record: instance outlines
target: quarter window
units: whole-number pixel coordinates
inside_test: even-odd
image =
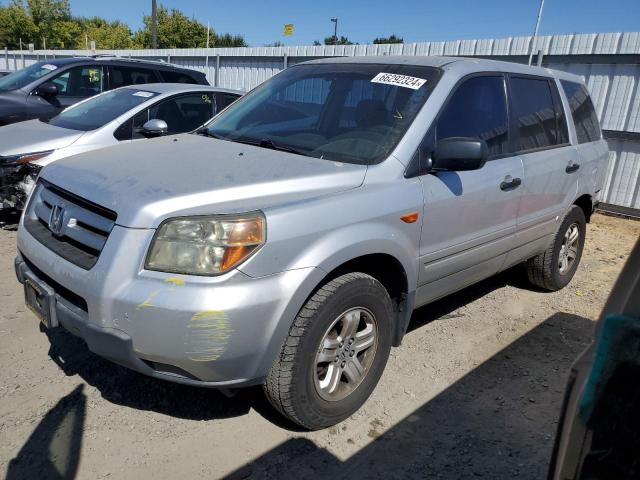
[[[556,113],[548,79],[540,79],[516,77],[511,77],[510,81],[511,103],[513,115],[518,132],[516,150],[521,151],[544,148],[563,143],[562,138],[558,131]]]
[[[436,125],[436,140],[452,137],[463,137],[480,138],[487,142],[490,157],[508,152],[508,125],[504,84],[503,76],[481,76],[469,79],[459,86],[446,105],[439,118]]]
[[[576,131],[578,143],[585,143],[599,140],[601,137],[601,132],[599,122],[592,102],[588,92],[584,85],[578,83],[567,81],[560,81],[569,103]]]

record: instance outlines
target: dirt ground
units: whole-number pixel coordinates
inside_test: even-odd
[[[268,478],[513,478],[539,479],[545,477],[567,374],[574,359],[590,340],[594,323],[613,283],[640,232],[640,222],[598,215],[588,227],[588,238],[582,262],[573,282],[561,292],[545,293],[528,287],[522,268],[517,267],[415,312],[402,347],[395,349],[375,393],[357,414],[336,427],[314,433],[302,432],[273,413],[256,387],[229,399],[216,392],[171,384],[139,375],[90,354],[82,341],[60,330],[48,335],[39,330],[37,319],[24,306],[21,287],[14,279],[15,232],[0,231],[0,408],[0,471],[10,479],[76,478],[85,479]]]

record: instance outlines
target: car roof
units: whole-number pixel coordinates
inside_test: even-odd
[[[102,63],[118,65],[146,65],[155,69],[164,70],[184,70],[197,73],[204,75],[202,72],[185,67],[161,61],[154,60],[132,59],[114,56],[105,56],[98,55],[94,56],[87,56],[63,58],[49,59],[40,61],[41,63],[54,65],[60,67],[80,63],[93,63],[97,62]]]
[[[300,63],[296,65],[315,64],[372,64],[422,66],[441,68],[467,74],[475,72],[499,72],[538,75],[563,79],[583,83],[583,79],[577,75],[542,67],[530,66],[513,62],[499,61],[486,59],[463,57],[431,56],[357,56],[353,57],[338,57],[318,59]]]
[[[147,83],[145,84],[138,84],[121,87],[118,89],[144,90],[151,91],[160,94],[164,94],[195,91],[207,91],[221,93],[228,93],[242,96],[245,92],[236,90],[209,86],[209,85],[178,83]]]

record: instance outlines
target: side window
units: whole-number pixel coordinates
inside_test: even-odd
[[[577,135],[578,143],[585,143],[601,139],[601,134],[600,125],[592,102],[588,92],[585,86],[578,83],[562,80],[561,84],[569,103]]]
[[[153,70],[135,67],[110,66],[109,69],[109,78],[110,88],[113,89],[130,85],[152,83],[158,81],[155,73]]]
[[[221,111],[240,97],[239,95],[235,95],[226,93],[216,93],[216,99],[217,111],[216,113]]]
[[[555,80],[550,80],[549,83],[552,93],[558,133],[558,144],[568,144],[569,142],[567,119],[565,113]]]
[[[521,151],[544,148],[562,143],[561,137],[558,133],[555,108],[548,79],[541,79],[518,77],[510,77],[510,93],[512,112],[517,130],[516,150]]]
[[[97,94],[102,91],[102,68],[99,66],[82,66],[69,69],[53,79],[52,82],[58,86],[59,96],[80,97],[89,97]]]
[[[115,130],[114,136],[117,140],[121,141],[144,138],[146,138],[137,131],[149,120],[149,108],[146,108],[128,120]]]
[[[168,71],[162,70],[159,72],[164,82],[171,83],[195,84],[197,83],[194,78],[186,74],[182,73],[178,71]]]
[[[438,119],[435,132],[436,140],[452,137],[468,137],[484,139],[487,143],[490,156],[500,155],[508,152],[508,126],[504,80],[503,76],[480,76],[467,80],[457,88],[445,106]]]
[[[149,109],[149,119],[160,119],[165,121],[168,126],[168,133],[172,134],[181,133],[192,131],[206,122],[213,117],[214,111],[214,98],[210,92],[200,92],[171,98],[160,102]]]

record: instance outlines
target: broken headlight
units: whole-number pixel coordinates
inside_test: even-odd
[[[169,219],[160,225],[153,239],[146,259],[145,268],[149,270],[196,275],[218,275],[230,270],[240,264],[255,252],[266,241],[266,220],[260,211],[241,215],[227,215],[200,217],[189,217]]]
[[[18,165],[27,164],[45,157],[53,153],[53,149],[48,151],[36,152],[0,157],[1,162],[5,165]]]

